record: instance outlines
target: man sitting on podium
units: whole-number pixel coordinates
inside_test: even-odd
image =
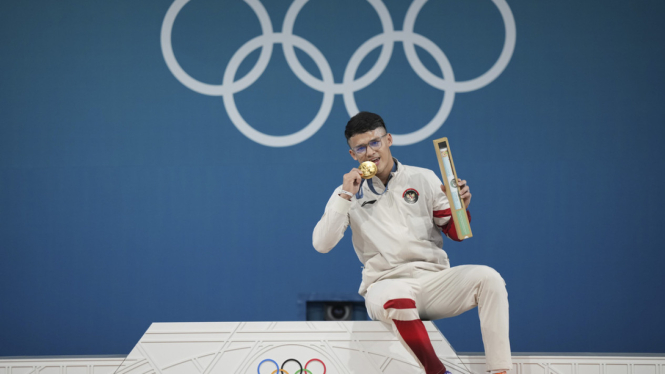
[[[318,252],[327,253],[340,241],[349,225],[352,230],[352,241],[357,255],[364,266],[359,293],[364,296],[370,318],[390,324],[404,346],[428,374],[443,374],[447,370],[436,355],[421,319],[432,320],[456,316],[477,306],[479,314],[488,370],[494,374],[504,372],[512,367],[509,339],[509,321],[507,292],[503,278],[491,267],[476,265],[450,266],[447,254],[442,248],[443,242],[441,231],[450,239],[459,241],[456,232],[444,186],[432,170],[400,164],[391,154],[392,138],[379,115],[363,111],[349,120],[345,133],[351,157],[359,162],[372,161],[377,165],[377,175],[365,181],[358,167],[344,175],[342,185],[336,189],[326,205],[325,212],[313,231],[313,245]],[[467,182],[459,179],[458,186],[466,207],[470,204],[471,194]]]

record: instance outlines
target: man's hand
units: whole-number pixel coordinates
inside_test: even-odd
[[[464,180],[458,179],[457,185],[460,192],[460,196],[462,199],[466,208],[468,208],[472,196],[470,192],[469,186],[468,186],[466,181]],[[441,189],[444,193],[445,195],[446,190],[445,185],[441,184]]]
[[[343,184],[342,189],[349,192],[353,193],[354,195],[359,191],[360,185],[362,181],[362,172],[357,168],[353,168],[351,171],[343,176]],[[344,194],[340,194],[341,197],[351,201],[351,196]]]

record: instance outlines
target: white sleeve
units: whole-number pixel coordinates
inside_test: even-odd
[[[447,197],[440,187],[443,184],[439,178],[434,172],[430,171],[428,174],[428,179],[433,196],[433,223],[443,230],[448,225],[451,220],[451,211],[449,202]]]
[[[328,253],[341,240],[349,224],[349,211],[353,202],[343,198],[338,195],[338,190],[336,190],[327,203],[324,214],[317,224],[313,232],[313,245],[316,250],[321,253]]]

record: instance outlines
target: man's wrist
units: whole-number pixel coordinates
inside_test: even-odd
[[[353,193],[352,193],[340,188],[338,195],[343,198],[349,201],[352,199],[353,195]]]

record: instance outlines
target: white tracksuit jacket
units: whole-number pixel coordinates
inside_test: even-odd
[[[377,176],[364,182],[358,193],[349,201],[339,196],[340,187],[333,193],[326,206],[324,215],[317,224],[313,233],[313,245],[318,252],[327,253],[340,241],[350,224],[353,234],[352,240],[357,256],[364,266],[359,293],[364,297],[369,286],[380,279],[398,278],[416,269],[439,271],[450,267],[447,253],[442,250],[443,242],[441,231],[453,239],[457,240],[447,196],[440,190],[441,182],[432,170],[400,164],[395,158],[395,167],[391,173],[387,191],[383,194],[385,188]]]

